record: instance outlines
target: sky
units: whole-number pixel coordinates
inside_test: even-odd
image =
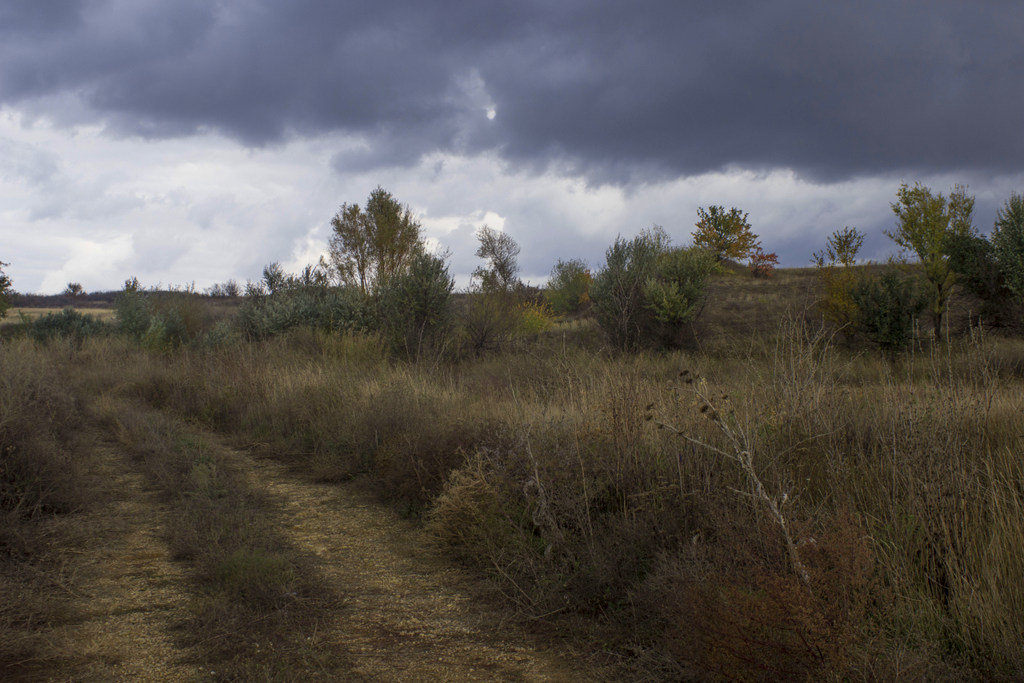
[[[984,234],[1010,192],[1024,192],[1024,5],[1000,0],[793,0],[716,2],[564,0],[378,0],[372,3],[325,0],[1,0],[0,5],[0,258],[18,291],[55,293],[74,280],[90,291],[117,289],[131,275],[147,286],[194,284],[198,290],[228,279],[256,279],[269,261],[296,271],[326,250],[331,218],[343,203],[361,203],[379,185],[413,210],[431,244],[450,251],[450,267],[462,287],[476,264],[474,232],[483,224],[506,231],[521,245],[521,276],[540,285],[557,259],[581,258],[597,269],[611,241],[659,224],[681,245],[689,243],[699,206],[737,206],[746,212],[766,251],[777,251],[783,266],[804,266],[833,230],[850,225],[868,234],[863,257],[882,260],[895,249],[881,232],[894,226],[891,203],[901,182],[920,182],[942,193],[961,182],[977,197],[975,225]]]

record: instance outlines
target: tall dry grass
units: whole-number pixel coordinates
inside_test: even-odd
[[[90,455],[78,430],[81,423],[78,405],[65,386],[58,368],[65,364],[71,349],[59,343],[44,351],[25,340],[0,343],[0,597],[0,676],[26,675],[63,654],[54,651],[39,628],[72,617],[68,599],[74,580],[65,570],[67,548],[82,540],[82,530],[74,526],[75,513],[90,503],[89,486],[82,486]]]
[[[820,330],[796,319],[771,335],[701,352],[618,356],[565,341],[586,331],[553,329],[532,345],[447,366],[394,364],[382,356],[377,339],[300,331],[240,348],[154,356],[112,340],[85,345],[77,371],[84,385],[175,412],[330,480],[365,475],[385,496],[423,518],[454,556],[488,574],[526,617],[599,625],[587,632],[652,676],[719,675],[742,678],[1021,677],[1024,600],[1022,438],[1024,434],[1024,345],[1020,340],[973,337],[897,361],[834,347]]]

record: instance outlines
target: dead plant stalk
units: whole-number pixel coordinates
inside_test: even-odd
[[[762,503],[781,530],[792,566],[806,588],[810,591],[810,579],[808,571],[799,556],[798,548],[793,538],[783,509],[790,499],[788,491],[784,491],[779,499],[770,495],[757,473],[754,463],[754,448],[746,431],[737,423],[734,411],[730,410],[724,418],[706,391],[706,382],[702,379],[695,383],[687,370],[682,375],[701,405],[701,412],[714,422],[730,444],[730,450],[724,450],[706,442],[692,437],[663,419],[655,421],[659,428],[666,429],[688,442],[718,454],[738,465],[750,484],[753,494],[733,489],[739,495],[751,497]]]

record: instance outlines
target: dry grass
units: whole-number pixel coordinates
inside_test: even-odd
[[[782,271],[769,281],[735,275],[718,279],[697,335],[698,350],[611,356],[595,341],[596,329],[586,320],[563,324],[505,352],[442,366],[395,364],[382,356],[375,338],[298,332],[238,348],[152,356],[115,339],[86,343],[74,366],[85,396],[103,391],[179,414],[328,481],[360,475],[405,511],[420,516],[450,553],[491,577],[522,615],[568,625],[599,624],[581,631],[610,651],[628,654],[634,674],[669,677],[720,675],[745,679],[795,678],[1024,677],[1019,643],[1024,639],[1024,563],[1020,549],[1023,542],[1024,341],[975,333],[892,362],[864,349],[837,348],[812,320],[816,281],[810,271]],[[721,428],[722,420],[744,436],[739,443]],[[687,377],[699,377],[700,395],[693,392]]]
[[[0,672],[16,672],[28,664],[40,666],[62,655],[50,650],[39,629],[40,625],[59,622],[73,617],[68,597],[74,587],[74,577],[67,573],[67,552],[84,539],[83,530],[76,525],[77,513],[90,504],[90,495],[83,483],[93,484],[86,474],[89,463],[88,451],[76,429],[81,422],[77,404],[64,385],[53,360],[68,349],[53,349],[48,354],[28,343],[0,343],[0,596]]]
[[[30,320],[34,320],[49,314],[59,313],[63,308],[19,307],[21,308],[13,308],[7,311],[7,316],[0,320],[0,327],[18,325],[22,323],[22,314]],[[111,322],[114,320],[115,312],[113,308],[101,308],[85,307],[76,310],[92,316],[103,322]]]

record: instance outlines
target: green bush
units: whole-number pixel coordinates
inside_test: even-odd
[[[692,322],[701,311],[708,279],[715,268],[717,260],[712,252],[697,247],[669,249],[667,236],[659,229],[652,229],[629,241],[619,238],[606,253],[606,265],[593,280],[592,295],[598,322],[613,345],[623,350],[635,349],[644,344],[674,345],[683,326]]]
[[[139,292],[127,292],[118,296],[115,302],[115,314],[116,326],[118,330],[136,339],[140,338],[150,328],[151,316],[150,305],[145,295]]]
[[[148,296],[139,289],[139,284],[137,278],[126,280],[124,289],[117,297],[114,304],[116,325],[118,330],[138,340],[146,333],[150,326],[151,308]]]
[[[38,342],[45,343],[55,339],[64,339],[71,340],[76,346],[80,346],[86,337],[107,332],[108,326],[93,316],[81,313],[71,307],[67,307],[58,313],[47,314],[31,322],[29,329],[29,335]]]
[[[691,322],[699,312],[703,302],[709,276],[716,266],[716,259],[712,253],[700,248],[676,248],[658,255],[656,276],[648,280],[645,287],[646,306],[653,314],[657,322],[669,327]]]
[[[240,328],[249,339],[263,339],[297,327],[303,326],[325,330],[365,330],[372,327],[372,311],[367,301],[356,287],[316,287],[290,286],[271,294],[259,294],[251,291],[239,308],[238,319]]]
[[[443,257],[420,252],[411,257],[408,269],[382,286],[378,296],[378,312],[381,331],[393,351],[417,359],[428,350],[441,348],[449,331],[451,320],[451,295],[454,285]]]
[[[912,341],[914,322],[927,305],[927,300],[917,289],[913,279],[902,276],[894,270],[889,270],[877,278],[865,278],[849,293],[856,309],[855,326],[857,330],[881,348],[893,354],[905,348]]]
[[[582,260],[575,259],[567,261],[558,260],[553,268],[548,285],[544,292],[545,299],[553,312],[562,315],[576,313],[583,309],[590,301],[590,290],[592,279],[590,272],[586,265]]]
[[[1005,312],[1009,293],[1005,285],[1004,279],[991,242],[983,237],[972,234],[959,234],[950,237],[947,243],[947,250],[949,254],[949,266],[956,275],[959,284],[982,301],[981,315],[985,318],[990,319],[998,318]]]
[[[668,237],[661,228],[656,227],[641,233],[630,241],[619,236],[606,252],[605,266],[594,277],[591,294],[598,323],[612,345],[623,350],[637,349],[643,340],[649,316],[645,294],[647,283],[657,276],[658,257],[667,250]]]

